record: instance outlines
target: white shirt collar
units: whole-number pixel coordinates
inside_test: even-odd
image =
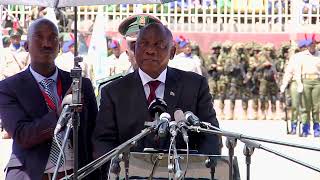
[[[57,82],[58,74],[58,70],[56,67],[55,73],[51,76],[47,78],[48,77],[45,77],[33,70],[31,66],[29,66],[30,71],[35,79],[37,79],[35,80],[39,83],[44,79],[52,79],[56,82]]]
[[[161,72],[161,74],[155,79],[154,79],[144,72],[139,68],[138,70],[139,74],[140,77],[142,82],[143,86],[147,84],[148,82],[157,80],[165,84],[167,69],[167,68]]]

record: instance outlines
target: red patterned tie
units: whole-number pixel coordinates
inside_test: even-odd
[[[149,105],[156,97],[156,93],[155,92],[158,87],[159,86],[161,82],[157,80],[155,81],[149,81],[148,84],[150,89],[150,93],[147,100],[148,102]]]

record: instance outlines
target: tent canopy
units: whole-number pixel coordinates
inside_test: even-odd
[[[61,7],[80,6],[101,5],[116,4],[152,4],[167,3],[175,0],[0,0],[0,4],[5,4],[26,5],[42,6],[47,7]]]

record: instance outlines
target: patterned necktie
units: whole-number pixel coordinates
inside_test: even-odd
[[[41,81],[40,84],[43,88],[45,94],[47,95],[48,99],[46,99],[46,103],[49,110],[50,111],[56,111],[57,107],[56,100],[54,97],[54,85],[55,81],[52,79],[45,79]],[[52,164],[55,165],[57,164],[58,159],[60,151],[59,147],[55,139],[53,139],[50,152],[49,159]],[[60,145],[60,148],[62,145],[62,139],[64,135],[64,133],[65,132],[61,131],[57,134],[57,139]],[[64,161],[64,159],[62,158],[59,164],[59,168],[60,167],[63,165]],[[52,106],[48,105],[50,104],[54,106]],[[47,102],[50,101],[52,102]]]
[[[161,82],[157,80],[155,81],[149,81],[148,84],[150,89],[150,93],[147,100],[148,102],[149,105],[156,97],[156,93],[155,92],[158,87],[159,86]]]

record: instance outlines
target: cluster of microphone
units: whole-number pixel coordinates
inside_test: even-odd
[[[200,122],[199,118],[190,111],[183,112],[181,109],[176,109],[174,113],[174,117],[172,118],[170,114],[166,112],[167,110],[167,106],[164,100],[157,98],[150,104],[149,109],[149,111],[152,117],[154,117],[155,122],[157,125],[157,134],[160,138],[164,138],[168,136],[168,132],[169,133],[171,137],[176,137],[179,131],[180,132],[181,132],[184,142],[187,143],[189,142],[189,138],[187,133],[188,127],[189,126],[200,126]]]
[[[159,138],[167,138],[169,134],[171,138],[171,144],[169,150],[169,155],[172,150],[173,153],[172,164],[168,164],[168,168],[169,172],[173,172],[175,179],[182,179],[185,173],[181,170],[179,162],[179,158],[177,154],[177,150],[175,146],[175,138],[180,132],[188,148],[189,137],[187,132],[190,126],[200,126],[200,122],[199,118],[190,111],[183,112],[181,109],[176,109],[173,114],[173,119],[167,111],[167,106],[164,100],[156,98],[149,106],[149,111],[154,119],[154,123],[156,124],[155,129],[157,134]]]

